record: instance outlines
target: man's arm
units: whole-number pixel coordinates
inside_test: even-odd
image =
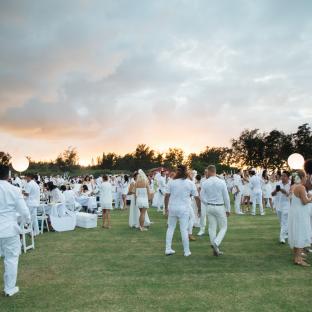
[[[169,192],[168,194],[167,192],[165,195],[165,215],[168,216],[168,207],[170,196]]]
[[[230,199],[229,196],[226,185],[227,184],[223,183],[222,193],[225,206],[228,217],[231,211]]]
[[[206,195],[206,190],[204,186],[205,185],[203,185],[200,192],[200,198],[201,202],[204,202],[202,203],[207,204]]]
[[[202,216],[201,215],[201,201],[199,196],[195,196],[195,198],[194,196],[198,210],[198,217]]]

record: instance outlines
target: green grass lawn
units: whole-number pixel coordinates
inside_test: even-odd
[[[213,258],[207,235],[191,243],[192,256],[188,258],[183,257],[180,235],[177,228],[173,246],[177,253],[171,257],[164,257],[164,246],[166,223],[163,216],[150,209],[150,217],[154,223],[149,232],[142,233],[128,228],[128,212],[114,211],[112,217],[113,228],[109,230],[97,229],[79,229],[65,233],[45,233],[36,239],[36,249],[21,256],[18,281],[21,291],[16,297],[8,298],[0,297],[0,311],[180,311],[308,311],[312,311],[312,268],[297,267],[292,264],[291,251],[287,245],[279,245],[277,240],[279,228],[276,216],[269,212],[265,217],[231,216],[229,220],[229,230],[222,246],[225,255],[219,258]],[[0,271],[4,268],[1,262]]]

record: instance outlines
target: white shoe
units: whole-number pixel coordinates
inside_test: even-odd
[[[189,253],[185,253],[184,256],[187,257],[191,256],[191,252],[187,252]]]
[[[198,236],[202,236],[206,233],[202,230],[200,230],[197,235]]]
[[[166,256],[170,256],[175,254],[175,251],[171,249],[172,250],[166,250],[165,253]]]
[[[264,213],[259,214],[262,216],[263,216],[266,214]]]
[[[251,213],[252,216],[256,216],[256,214],[255,213]]]
[[[221,255],[221,253],[217,244],[215,243],[214,242],[212,246],[214,253],[214,255],[217,256]]]
[[[281,239],[280,242],[281,244],[285,244],[286,243],[285,239]]]
[[[238,213],[236,214],[238,215],[244,215],[246,213],[240,212]]]
[[[5,296],[11,297],[18,293],[19,291],[19,287],[14,287],[16,288],[12,288],[14,289],[9,292],[5,292],[7,291],[3,292],[5,293]]]

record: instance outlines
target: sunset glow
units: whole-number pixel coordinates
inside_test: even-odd
[[[271,1],[229,3],[226,11],[221,3],[205,1],[183,1],[176,5],[175,1],[145,1],[135,8],[131,0],[120,5],[113,1],[70,1],[53,3],[46,1],[25,4],[8,1],[0,5],[0,22],[2,31],[0,57],[2,75],[0,75],[0,135],[1,149],[13,155],[19,152],[29,156],[34,160],[52,160],[68,146],[76,147],[82,164],[88,164],[104,152],[122,154],[133,151],[137,144],[144,143],[157,151],[164,152],[170,147],[181,147],[186,153],[199,152],[207,146],[229,146],[231,138],[237,137],[244,128],[258,128],[265,132],[275,128],[293,132],[299,124],[311,121],[312,114],[311,105],[311,26],[309,10],[294,3],[297,14],[282,14],[280,6]]]

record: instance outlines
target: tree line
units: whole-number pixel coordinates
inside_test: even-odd
[[[154,150],[146,144],[139,144],[133,152],[121,155],[112,152],[103,154],[97,157],[95,162],[86,169],[108,171],[123,171],[132,172],[140,168],[147,171],[160,167],[171,169],[175,168],[179,163],[185,163],[199,172],[203,172],[204,168],[210,164],[216,164],[218,171],[228,171],[237,168],[249,168],[258,167],[270,169],[281,169],[287,167],[287,160],[290,154],[296,152],[302,154],[305,159],[312,158],[312,131],[310,125],[306,123],[298,127],[296,132],[288,134],[276,129],[269,132],[262,132],[258,129],[247,129],[242,132],[239,137],[231,139],[231,147],[206,147],[201,153],[192,153],[187,156],[181,148],[171,148],[165,153],[160,153]],[[79,155],[75,147],[69,147],[54,160],[46,162],[41,161],[37,162],[30,160],[30,164],[29,171],[46,172],[72,172],[81,168],[79,165]],[[10,164],[11,156],[5,152],[0,152],[0,163]]]

